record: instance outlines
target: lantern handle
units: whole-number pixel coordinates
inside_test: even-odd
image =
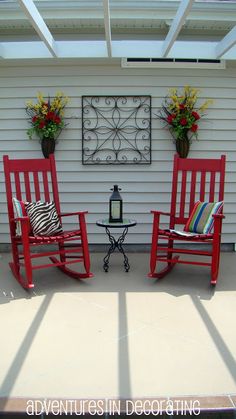
[[[121,191],[122,189],[123,188],[118,188],[118,191]],[[114,191],[113,187],[112,189],[111,187],[110,191]]]

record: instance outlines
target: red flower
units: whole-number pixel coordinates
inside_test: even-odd
[[[56,116],[54,112],[50,111],[49,111],[46,116],[46,120],[50,121],[54,121]]]
[[[54,121],[56,124],[60,124],[61,122],[61,118],[59,116],[55,116]]]
[[[198,129],[198,125],[197,124],[193,124],[191,128],[190,128],[192,132],[196,132]]]
[[[180,121],[180,125],[184,126],[187,125],[187,119],[186,118],[182,118]]]
[[[167,121],[169,124],[173,124],[172,123],[176,116],[175,114],[170,114],[172,115],[168,115],[167,117]]]
[[[180,104],[179,107],[180,110],[184,110],[185,108],[185,104]]]
[[[37,122],[38,117],[36,115],[32,117],[32,121],[33,123]]]
[[[45,127],[45,121],[41,120],[39,124],[39,128],[41,129]]]
[[[194,112],[193,110],[192,115],[195,119],[195,120],[199,120],[200,119],[200,115],[195,111]]]

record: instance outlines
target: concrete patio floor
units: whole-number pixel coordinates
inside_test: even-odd
[[[0,259],[0,324],[1,330],[0,385],[0,412],[25,411],[28,399],[123,400],[199,400],[201,409],[217,408],[235,410],[236,404],[236,335],[235,331],[236,307],[236,253],[223,252],[221,256],[221,266],[218,284],[214,289],[210,287],[209,269],[187,265],[178,266],[164,279],[158,282],[147,278],[149,254],[129,253],[130,273],[124,272],[120,253],[111,256],[109,273],[104,273],[102,267],[103,253],[95,253],[91,255],[94,278],[78,281],[67,277],[56,269],[52,268],[36,271],[34,277],[35,287],[33,291],[27,292],[15,281],[8,267],[10,254],[2,253]]]

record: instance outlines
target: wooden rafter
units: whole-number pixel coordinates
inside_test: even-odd
[[[190,11],[194,0],[182,0],[179,7],[168,33],[164,42],[162,54],[163,58],[167,56],[177,37],[185,21],[186,17]]]
[[[217,44],[215,50],[217,59],[218,58],[219,58],[232,48],[236,43],[236,25],[221,41]]]
[[[38,34],[41,39],[47,47],[52,55],[55,57],[57,57],[56,51],[56,47],[55,42],[52,35],[47,26],[41,15],[32,0],[18,0],[19,3],[21,7],[24,12],[28,17],[30,22]]]
[[[111,32],[110,17],[110,13],[109,0],[103,0],[104,19],[105,33],[106,42],[107,46],[108,57],[111,57],[112,55],[112,51],[111,36]]]

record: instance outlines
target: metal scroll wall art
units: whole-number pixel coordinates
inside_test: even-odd
[[[87,165],[98,164],[151,164],[151,96],[82,96],[82,154],[83,164]]]

